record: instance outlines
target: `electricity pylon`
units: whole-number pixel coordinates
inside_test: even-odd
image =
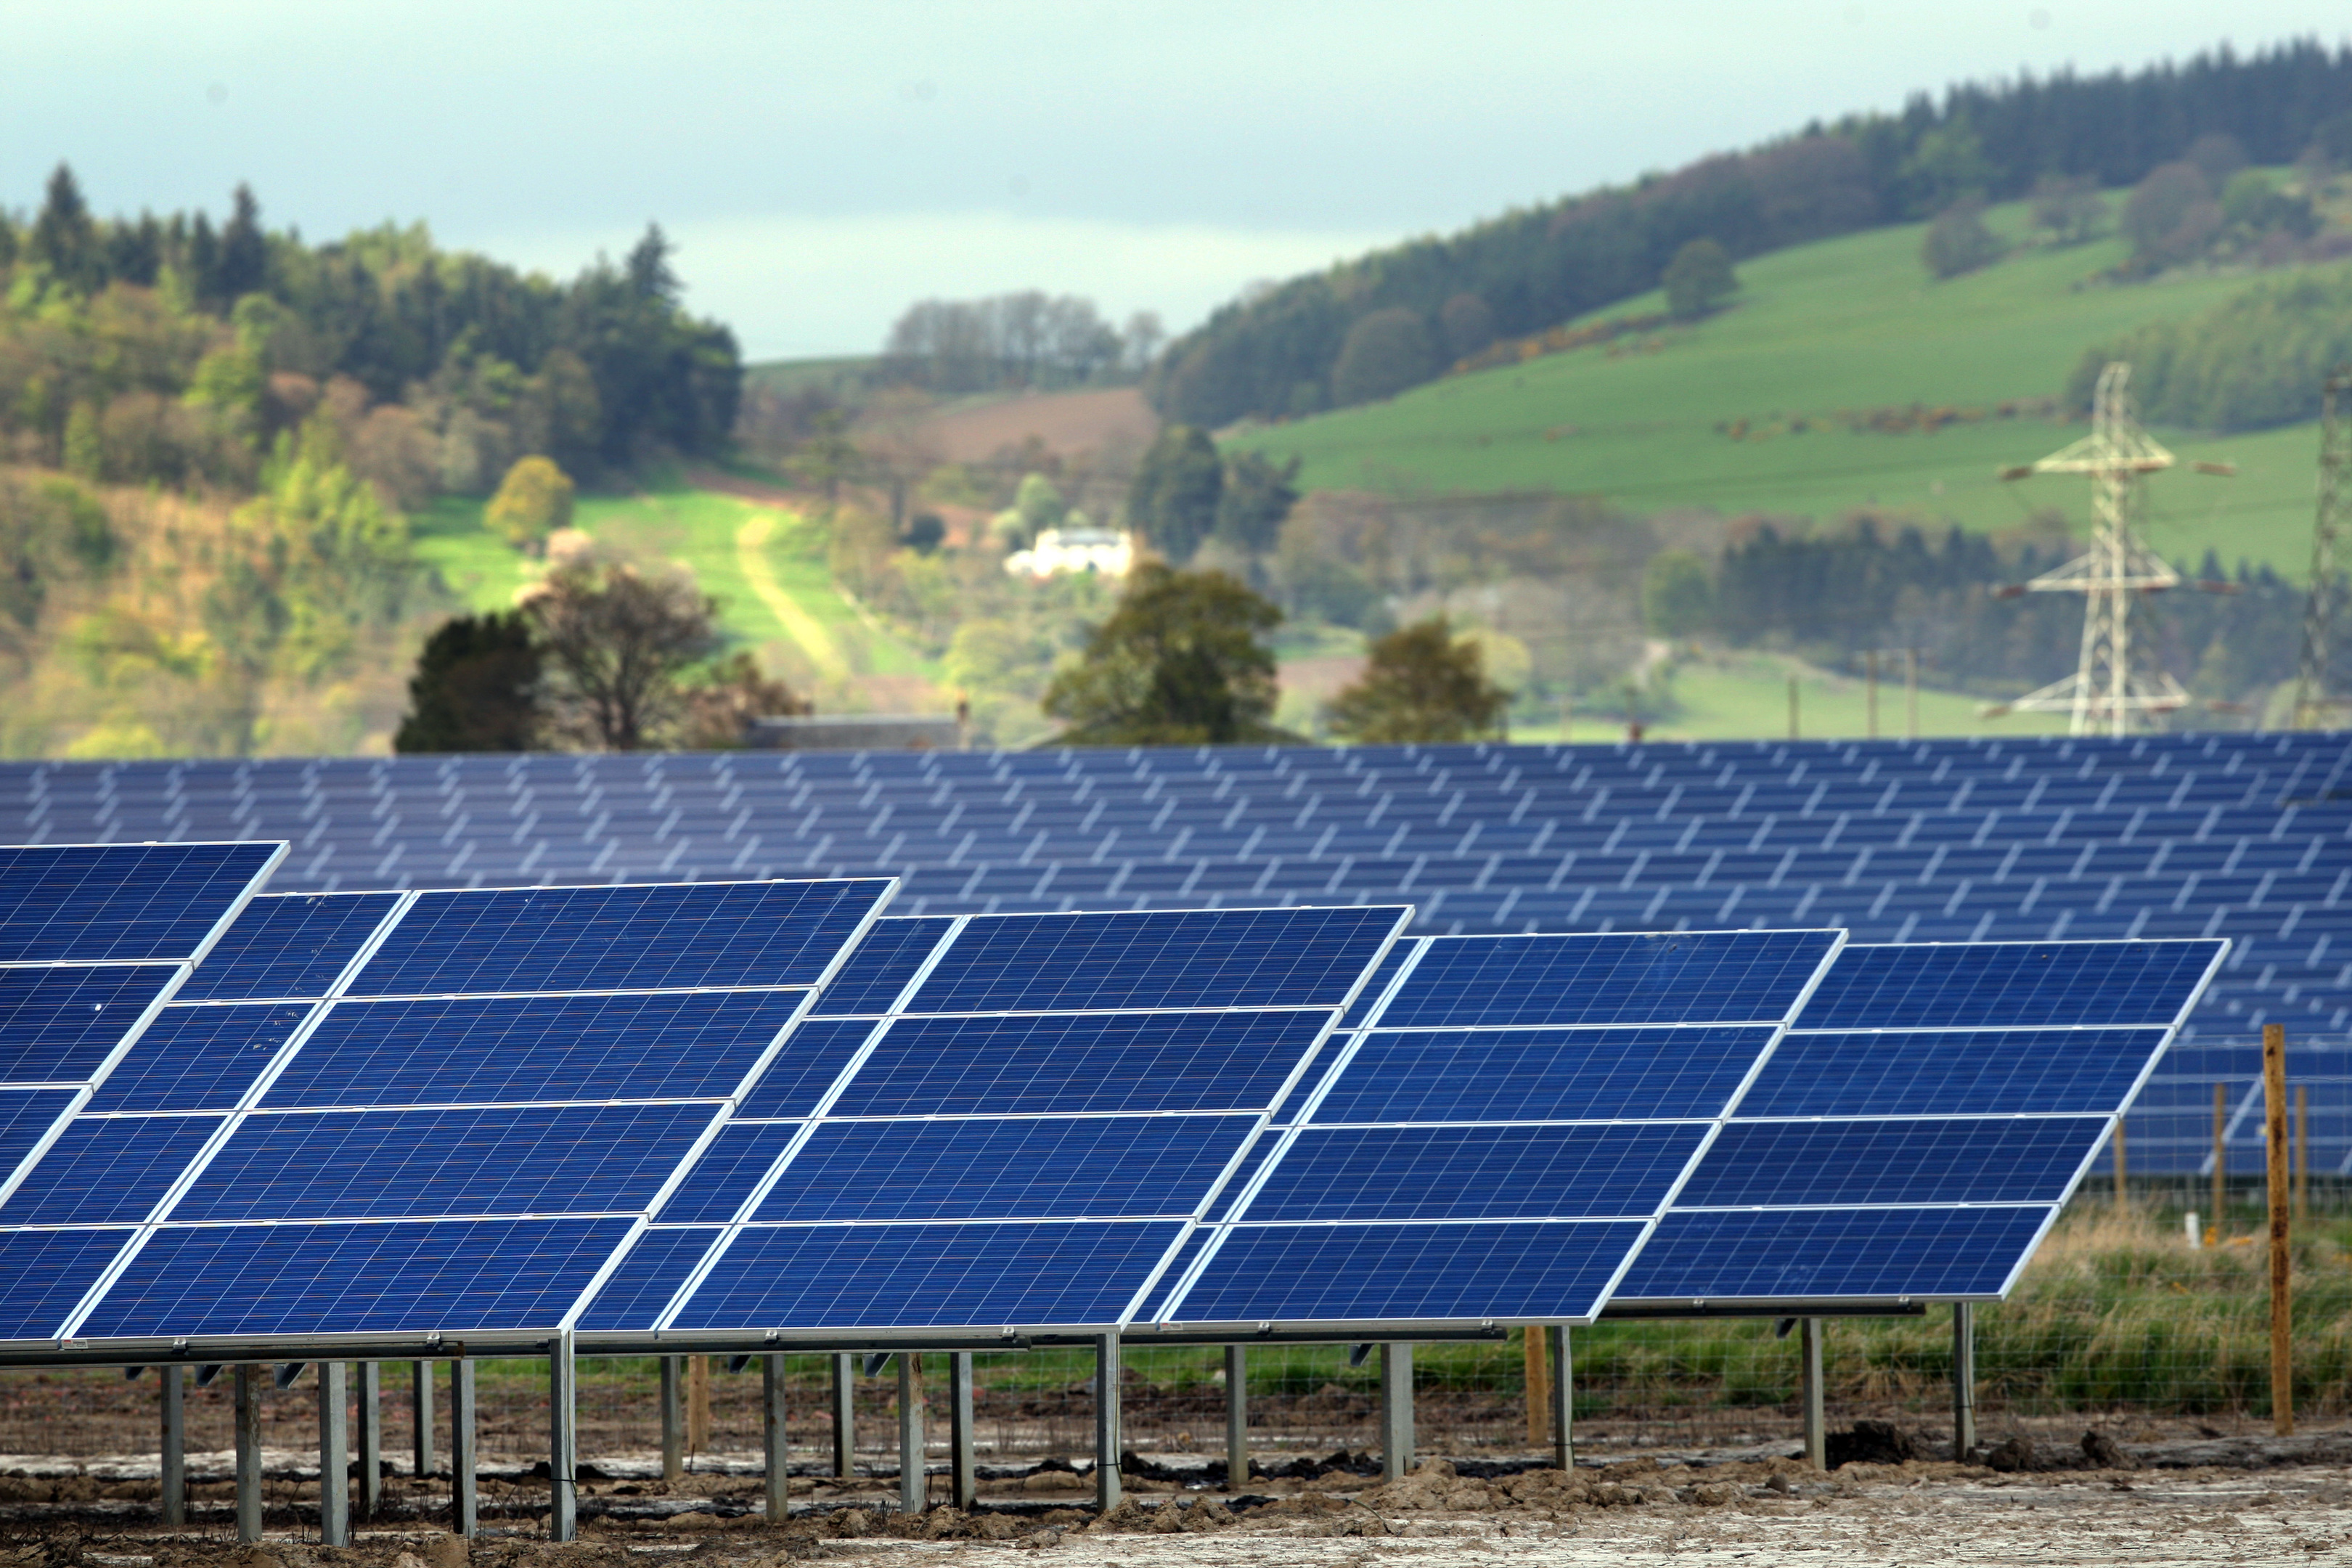
[[[2325,383],[2315,541],[2292,724],[2297,730],[2323,729],[2328,726],[2328,709],[2345,706],[2347,699],[2328,695],[2334,616],[2345,595],[2337,557],[2337,541],[2352,510],[2352,421],[2345,418],[2344,398],[2352,392],[2352,370],[2339,370]]]
[[[2175,466],[2175,457],[2146,434],[2131,415],[2127,393],[2128,363],[2106,364],[2096,383],[2091,435],[2035,463],[2004,471],[2004,479],[2049,473],[2086,474],[2094,485],[2094,532],[2088,553],[2026,583],[2020,591],[2080,593],[2086,596],[2078,670],[2070,677],[1990,710],[2067,711],[2072,734],[2128,734],[2141,720],[2185,707],[2190,700],[2183,688],[2134,644],[2129,614],[2134,595],[2175,588],[2182,580],[2178,573],[2139,540],[2134,529],[2143,476]],[[2200,471],[2228,473],[2224,465],[2198,464]]]

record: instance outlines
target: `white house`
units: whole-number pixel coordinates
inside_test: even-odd
[[[1061,573],[1092,572],[1119,577],[1129,572],[1134,551],[1129,534],[1092,527],[1042,529],[1031,548],[1010,554],[1004,565],[1007,573],[1041,579]]]

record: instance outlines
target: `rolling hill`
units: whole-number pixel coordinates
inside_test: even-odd
[[[1538,490],[1595,495],[1643,513],[1685,507],[1825,520],[1867,506],[1984,531],[2017,525],[2035,508],[2057,507],[2080,529],[2088,512],[2087,488],[2052,479],[2003,485],[1999,469],[2042,456],[2082,434],[2047,411],[2085,349],[2148,321],[2194,314],[2247,286],[2248,272],[2216,270],[2126,285],[2099,280],[2126,252],[2117,237],[2066,247],[2025,245],[2021,204],[1987,215],[2015,248],[1991,268],[1937,283],[1919,261],[1923,225],[1891,226],[1780,250],[1741,263],[1736,301],[1711,317],[1423,384],[1384,402],[1227,434],[1230,444],[1302,461],[1301,486],[1414,494]],[[2246,558],[2300,579],[2307,568],[2316,430],[2309,425],[2226,437],[2158,429],[2179,457],[2236,463],[2234,480],[2167,475],[2151,485],[2148,532],[2158,547],[2190,567],[2210,545],[2229,563]],[[1569,326],[1663,313],[1662,296],[1626,300]],[[1919,428],[1918,410],[1950,417],[1929,433]]]

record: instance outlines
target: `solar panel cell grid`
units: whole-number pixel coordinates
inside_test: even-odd
[[[87,1109],[90,1114],[169,1110],[225,1110],[233,1108],[310,1015],[304,1004],[257,1003],[253,1004],[165,1006],[139,1039],[138,1046],[100,1084]]]
[[[307,894],[267,895],[254,900],[178,994],[178,999],[188,1002],[320,997],[399,901],[398,893],[339,895]]]
[[[284,845],[222,843],[121,846],[0,847],[0,963],[190,959],[200,953],[220,921],[241,903],[283,852]]]
[[[184,972],[176,963],[0,968],[0,1084],[32,1084],[82,1081],[95,1073],[142,1015],[168,992]]]

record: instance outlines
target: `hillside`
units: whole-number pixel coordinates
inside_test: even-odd
[[[2248,286],[2243,270],[2212,270],[2128,285],[2085,281],[2126,260],[2126,244],[2113,237],[2074,247],[2022,246],[1987,269],[1937,282],[1919,263],[1924,225],[1903,225],[1789,248],[1740,263],[1736,302],[1710,318],[1425,384],[1380,403],[1234,434],[1231,444],[1302,461],[1303,486],[1412,494],[1538,490],[1593,495],[1643,513],[1684,507],[1827,519],[1865,505],[1982,531],[2015,527],[2038,508],[2060,508],[2078,529],[2088,512],[2085,487],[2052,479],[2003,485],[1997,471],[2052,451],[2082,433],[2047,413],[2085,349],[2146,322],[2199,312]],[[2223,437],[2160,429],[2181,458],[2235,462],[2235,480],[2169,476],[2151,485],[2149,531],[2158,546],[2189,565],[2209,547],[2299,576],[2307,566],[2315,430],[2302,426]],[[1665,304],[1653,293],[1570,323],[1660,314]],[[2024,206],[2016,203],[1988,213],[1995,232],[2023,239]],[[1915,407],[1958,416],[1929,434],[1916,427]],[[1891,432],[1851,429],[1848,415],[1914,426]]]
[[[1574,315],[1615,307],[1660,283],[1681,249],[1704,239],[1747,258],[1805,242],[1936,216],[1980,197],[2010,201],[2041,191],[2135,185],[2188,159],[2218,182],[2239,163],[2352,163],[2352,47],[2299,39],[2242,56],[2226,47],[2189,59],[2094,77],[2027,75],[1914,94],[1899,114],[1849,113],[1741,152],[1714,153],[1675,171],[1515,209],[1449,236],[1417,237],[1257,291],[1227,306],[1168,346],[1147,384],[1156,406],[1171,420],[1212,426],[1365,403],[1426,381],[1494,340],[1540,332]],[[2198,250],[2225,225],[2165,223],[2151,249]]]

